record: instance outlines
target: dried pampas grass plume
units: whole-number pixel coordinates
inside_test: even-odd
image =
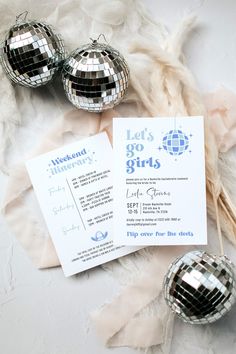
[[[193,77],[187,67],[183,65],[181,60],[183,57],[181,50],[184,40],[187,34],[192,28],[196,18],[192,17],[183,22],[181,27],[170,37],[163,49],[154,43],[138,41],[130,47],[130,53],[142,53],[152,58],[153,62],[153,69],[151,74],[149,91],[144,90],[141,83],[140,73],[131,66],[131,85],[136,94],[146,110],[151,116],[156,117],[161,116],[204,115],[205,129],[205,150],[206,172],[207,205],[209,215],[216,221],[220,242],[221,253],[223,253],[223,248],[221,236],[221,228],[229,240],[236,245],[236,210],[224,186],[218,170],[218,151],[216,142],[209,125],[207,116],[202,99],[198,91]]]

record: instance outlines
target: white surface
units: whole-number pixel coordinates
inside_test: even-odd
[[[89,321],[89,312],[110,299],[117,293],[119,286],[117,282],[99,268],[78,276],[66,279],[60,268],[41,271],[35,269],[21,247],[7,228],[5,221],[1,219],[0,228],[0,353],[5,354],[73,354],[81,353],[96,354],[106,354],[110,353],[125,354],[136,353],[131,349],[124,348],[116,349],[105,349],[96,336]],[[221,1],[211,0],[206,1],[194,0],[172,0],[166,1],[146,0],[147,5],[152,11],[152,15],[167,24],[170,29],[181,20],[184,14],[195,11],[198,16],[199,25],[193,32],[185,47],[186,58],[189,66],[195,75],[202,91],[214,90],[221,84],[236,91],[236,36],[235,32],[236,20],[236,2],[232,0]],[[236,316],[236,307],[226,318],[213,325],[202,328],[188,326],[177,320],[176,323],[171,354],[183,354],[187,353],[202,354],[232,354],[236,352],[235,328]],[[46,122],[49,117],[38,117],[32,130],[31,142],[29,142],[29,133],[24,129],[19,130],[18,137],[22,139],[27,136],[26,144],[30,147],[42,122]],[[0,182],[2,199],[7,178],[1,174]],[[29,111],[34,112],[34,102],[28,102]],[[45,96],[45,104],[50,103],[51,98]],[[21,146],[17,145],[17,154],[21,155]],[[231,247],[230,251],[233,256],[236,251]],[[39,94],[44,95],[43,89]]]
[[[113,128],[114,178],[114,224],[121,226],[114,230],[114,241],[119,245],[170,245],[183,244],[202,245],[207,244],[206,203],[205,172],[204,143],[204,122],[203,117],[180,117],[173,119],[173,117],[165,117],[152,120],[154,118],[138,119],[122,118],[113,119]],[[157,154],[157,149],[161,144],[164,134],[174,128],[181,129],[189,138],[189,149],[182,152],[181,156],[172,156],[162,149]],[[189,207],[192,203],[198,211],[197,216]],[[176,179],[167,184],[166,178]],[[137,161],[142,161],[138,165]]]
[[[104,131],[103,133],[90,137],[39,156],[27,161],[27,169],[29,174],[40,206],[50,234],[54,243],[60,263],[66,277],[70,276],[134,252],[140,248],[134,247],[120,247],[119,249],[114,245],[112,236],[113,230],[113,226],[112,219],[105,218],[113,212],[113,208],[112,198],[113,194],[112,185],[112,179],[113,173],[111,169],[113,155],[112,154],[112,148],[107,135]],[[77,156],[74,160],[65,162],[54,168],[55,161],[58,160],[57,156],[72,156],[76,152],[82,152],[81,156]],[[104,203],[100,198],[95,204],[93,198],[91,201],[91,195],[97,193],[104,196],[100,191],[106,191],[106,197],[110,199]],[[94,242],[94,238],[97,234],[106,231],[107,236],[98,242]],[[103,178],[96,178],[94,174],[103,176]],[[85,176],[90,176],[86,178],[87,184],[81,182],[85,180]],[[99,225],[96,221],[99,216]],[[85,211],[85,204],[88,205]]]

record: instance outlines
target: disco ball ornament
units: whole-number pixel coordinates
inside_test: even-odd
[[[177,314],[183,321],[192,324],[205,324],[213,322],[219,319],[230,310],[234,303],[236,298],[236,282],[234,269],[233,265],[226,256],[217,256],[201,251],[192,251],[178,258],[170,265],[164,280],[164,295],[167,303],[173,312]]]
[[[9,30],[6,35],[0,55],[2,65],[7,75],[14,83],[22,85],[26,87],[35,88],[46,84],[52,80],[60,65],[65,56],[65,51],[63,42],[60,36],[54,32],[50,26],[44,23],[36,21],[28,21],[25,19],[21,21],[17,21]]]
[[[127,63],[121,54],[109,45],[97,42],[97,40],[93,40],[93,42],[85,45],[75,50],[64,62],[62,73],[62,78],[65,92],[70,102],[78,108],[93,112],[100,112],[113,107],[121,101],[125,94],[128,86],[129,76],[129,71]]]
[[[175,155],[174,156],[183,154],[184,151],[188,149],[189,143],[189,138],[180,130],[171,130],[165,135],[162,141],[163,148],[171,155]]]

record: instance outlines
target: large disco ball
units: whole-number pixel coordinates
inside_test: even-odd
[[[78,108],[93,112],[101,112],[118,104],[124,96],[128,86],[129,76],[129,70],[126,61],[120,53],[109,45],[100,43],[93,41],[93,43],[85,45],[75,50],[65,61],[62,73],[64,89],[67,96],[71,103]]]
[[[175,155],[174,156],[183,154],[184,151],[187,150],[187,149],[189,145],[189,138],[180,130],[171,130],[165,135],[162,141],[163,148],[171,155]]]
[[[219,257],[202,251],[192,251],[176,259],[170,266],[164,280],[164,295],[167,303],[173,312],[177,314],[183,321],[192,324],[206,324],[216,321],[229,311],[234,303],[236,298],[236,282],[234,268],[231,262],[224,256]]]
[[[12,26],[7,33],[0,54],[2,65],[8,77],[14,82],[21,85],[32,88],[47,84],[48,82],[52,80],[60,65],[65,56],[65,50],[62,40],[58,34],[55,34],[51,27],[45,23],[34,21],[27,21],[25,20]]]

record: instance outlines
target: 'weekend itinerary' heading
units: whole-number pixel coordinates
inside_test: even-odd
[[[51,175],[56,175],[56,174],[64,172],[79,166],[86,164],[92,164],[93,162],[94,152],[90,153],[90,151],[85,148],[81,149],[83,150],[70,154],[66,154],[65,156],[54,158],[56,159],[51,159],[49,164],[47,165],[51,168],[49,170],[51,173]]]

